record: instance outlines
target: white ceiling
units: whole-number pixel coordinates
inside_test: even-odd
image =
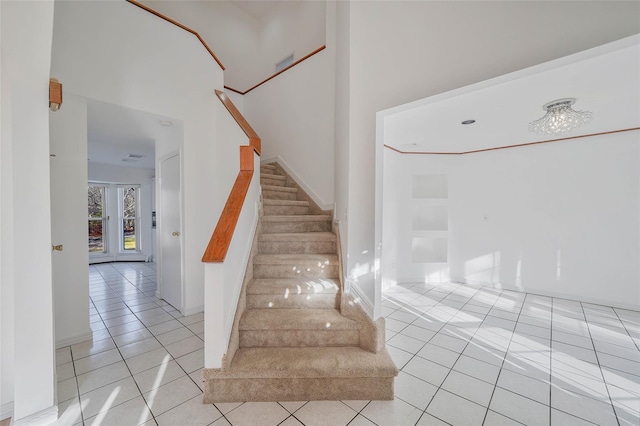
[[[640,36],[634,36],[613,43],[466,87],[380,112],[384,125],[384,143],[402,152],[418,152],[455,153],[534,142],[562,137],[590,134],[636,127],[640,127]],[[594,119],[590,124],[560,136],[540,135],[528,132],[528,123],[545,115],[542,107],[546,102],[563,98],[577,98],[574,109],[594,112]],[[470,125],[461,125],[461,121],[473,119],[477,122]]]
[[[95,100],[88,100],[87,115],[88,159],[90,164],[95,163],[149,169],[155,169],[155,140],[168,138],[181,139],[182,123],[178,120]],[[128,154],[143,155],[139,160],[127,158]],[[170,127],[163,126],[160,121],[168,121],[174,124]]]

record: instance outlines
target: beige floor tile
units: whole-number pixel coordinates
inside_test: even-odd
[[[358,413],[346,405],[339,401],[310,401],[297,411],[295,415],[305,426],[316,426],[333,425],[338,426],[347,425],[351,420],[355,418]]]
[[[278,404],[274,402],[247,402],[225,415],[233,426],[252,426],[256,425],[271,426],[277,425],[290,416],[288,411]]]
[[[72,378],[65,380],[57,382],[57,393],[58,401],[63,402],[78,397],[78,388],[76,378],[72,376]]]
[[[124,361],[120,361],[113,364],[108,365],[77,376],[80,394],[86,393],[130,376],[129,371]]]
[[[113,343],[113,339],[110,338],[106,339],[98,340],[94,339],[89,341],[75,344],[71,346],[71,355],[74,360],[87,357],[98,353],[107,351],[116,347],[115,343]]]
[[[195,371],[201,371],[204,367],[204,349],[200,349],[183,356],[176,359],[179,365],[189,374]]]
[[[171,356],[163,347],[140,355],[130,358],[125,361],[132,374],[136,374],[143,371],[173,360]]]
[[[84,418],[90,418],[100,413],[111,409],[116,406],[139,396],[140,393],[132,377],[128,377],[123,379],[82,395],[80,397],[82,405],[83,413]]]
[[[126,345],[120,347],[119,349],[124,359],[127,359],[136,356],[158,349],[162,346],[153,336],[149,338]]]
[[[204,343],[201,339],[194,335],[193,336],[183,340],[173,343],[169,345],[165,346],[166,350],[175,358],[183,356],[187,354],[203,348],[204,347]]]
[[[149,421],[153,421],[153,417],[142,396],[139,396],[98,414],[86,420],[84,424],[94,426],[121,426],[125,425],[130,426],[135,426],[143,424]]]
[[[187,375],[185,373],[175,361],[170,361],[134,375],[134,379],[143,394],[166,384]]]
[[[164,347],[171,344],[188,338],[195,334],[185,327],[182,327],[171,331],[165,333],[155,335],[157,339]]]
[[[200,388],[187,375],[183,377],[152,390],[144,394],[145,399],[152,412],[156,417],[194,397],[201,394]]]
[[[110,350],[93,355],[74,361],[75,370],[77,375],[80,375],[85,373],[117,362],[122,360],[122,357],[117,349],[112,349]]]
[[[56,366],[56,378],[58,382],[74,377],[75,377],[75,373],[74,369],[73,362],[69,362],[64,364],[60,364]]]
[[[155,418],[160,426],[188,425],[191,426],[208,425],[222,417],[220,411],[212,404],[202,404],[202,394],[197,396]]]
[[[423,411],[397,398],[391,401],[372,401],[362,410],[360,414],[376,424],[381,425],[400,425],[415,424],[423,413]]]

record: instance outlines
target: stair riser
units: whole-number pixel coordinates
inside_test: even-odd
[[[297,193],[293,192],[284,192],[280,191],[264,190],[263,188],[262,192],[263,198],[267,199],[286,200],[297,200]]]
[[[284,181],[286,180],[279,180],[268,178],[261,178],[260,181],[261,185],[262,185],[283,186],[284,188],[286,182]]]
[[[304,308],[311,309],[338,309],[340,305],[340,298],[338,294],[299,294],[289,295],[286,299],[282,294],[272,295],[262,295],[247,295],[247,309],[260,309],[264,308],[285,309],[300,309]]]
[[[393,400],[394,390],[394,382],[393,377],[365,378],[345,377],[347,378],[291,378],[287,379],[263,378],[238,378],[210,379],[205,381],[204,404],[245,401],[254,402],[329,400]]]
[[[309,214],[309,207],[305,206],[276,206],[264,205],[263,207],[265,215],[304,215]]]
[[[284,265],[259,264],[257,265],[254,264],[254,278],[258,279],[261,278],[338,278],[338,265],[327,265],[323,268],[316,266]]]
[[[259,252],[265,254],[336,254],[336,243],[331,241],[322,241],[318,242],[304,241],[297,242],[283,241],[271,241],[267,242],[259,242]]]
[[[262,232],[266,234],[281,233],[293,233],[316,232],[331,232],[331,222],[327,221],[306,221],[284,222],[270,222],[265,220],[262,224]]]
[[[276,174],[276,168],[275,166],[263,165],[260,168],[262,172],[270,174]]]
[[[359,342],[359,330],[279,330],[273,329],[268,331],[262,330],[240,330],[240,347],[329,347],[352,346],[358,346]]]

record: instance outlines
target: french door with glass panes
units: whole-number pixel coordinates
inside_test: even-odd
[[[141,250],[140,225],[140,185],[129,185],[102,183],[89,183],[88,188],[88,248],[91,262],[118,260],[125,260],[133,254],[140,254]]]

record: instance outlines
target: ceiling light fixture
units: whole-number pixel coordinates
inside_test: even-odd
[[[174,123],[168,120],[159,120],[159,124],[166,127],[172,127]]]
[[[593,119],[593,113],[588,111],[576,111],[571,107],[577,100],[573,98],[564,98],[547,103],[542,107],[546,114],[541,118],[529,123],[529,131],[535,133],[558,134],[563,133],[587,124]]]
[[[468,125],[473,124],[477,121],[476,120],[470,119],[469,120],[465,120],[460,123],[463,125]]]

